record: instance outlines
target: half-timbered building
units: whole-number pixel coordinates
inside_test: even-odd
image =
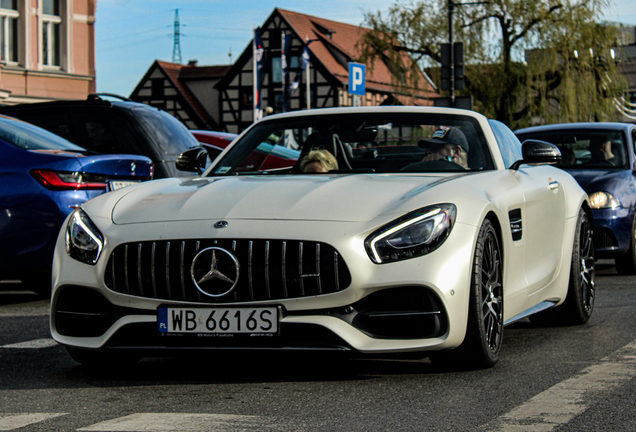
[[[187,65],[172,63],[156,60],[152,65],[131,94],[130,99],[156,107],[166,111],[180,120],[190,129],[206,129],[219,130],[219,125],[217,121],[220,115],[219,110],[218,91],[214,89],[214,85],[230,70],[230,65],[218,66],[198,66],[194,60]]]
[[[299,80],[299,86],[289,98],[286,110],[296,110],[310,108],[353,106],[353,98],[348,94],[349,64],[359,59],[361,53],[357,46],[368,29],[361,27],[276,8],[259,30],[267,61],[266,71],[261,91],[262,106],[266,113],[283,112],[283,95],[282,40],[284,36],[291,35],[291,60],[289,64],[289,80]],[[254,122],[253,97],[253,49],[251,43],[215,87],[219,92],[219,124],[222,131],[239,133]],[[362,97],[361,105],[403,104],[416,105],[432,105],[432,99],[439,96],[431,80],[422,72],[420,89],[407,95],[398,93],[394,78],[387,65],[380,59],[366,67],[366,95]],[[309,49],[309,67],[302,72],[300,57],[306,42]]]

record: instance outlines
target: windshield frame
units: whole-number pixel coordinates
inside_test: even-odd
[[[299,132],[296,136],[303,135],[305,141],[300,143],[301,149],[311,131],[329,129],[329,133],[339,133],[343,143],[351,144],[352,132],[365,133],[359,128],[345,128],[349,125],[369,125],[369,128],[382,129],[382,125],[392,125],[427,127],[432,129],[441,125],[462,125],[471,127],[471,139],[477,143],[485,163],[485,167],[469,168],[467,172],[487,170],[496,170],[496,165],[492,152],[483,130],[483,124],[476,117],[462,113],[434,112],[415,112],[411,110],[399,111],[365,111],[337,113],[320,113],[265,119],[253,125],[237,138],[227,151],[216,159],[203,176],[220,176],[250,174],[299,174],[298,163],[284,169],[267,169],[244,172],[236,171],[244,159],[260,145],[267,144],[266,139],[276,132],[288,129],[297,131],[309,129],[304,135]],[[352,169],[329,170],[330,173],[399,173],[404,171],[390,169],[377,171],[366,169]],[[418,136],[414,135],[404,138],[400,136],[411,149],[418,146],[411,144],[418,139],[430,138],[430,135]],[[429,172],[457,172],[457,168],[437,168]],[[400,147],[389,143],[390,139],[385,137],[386,149]],[[373,143],[381,143],[382,139],[375,141],[375,137]],[[274,146],[280,148],[289,148],[278,145]],[[301,151],[300,156],[306,154]]]

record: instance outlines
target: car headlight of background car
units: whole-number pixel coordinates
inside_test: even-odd
[[[365,248],[372,261],[378,264],[392,262],[421,256],[429,253],[436,249],[445,241],[453,227],[456,217],[456,206],[449,203],[430,206],[417,210],[399,218],[384,226],[370,235],[365,241]]]
[[[610,193],[602,191],[592,193],[589,197],[590,199],[590,204],[593,209],[614,209],[622,206],[621,202],[615,197]]]
[[[77,209],[72,213],[67,225],[65,238],[66,242],[66,251],[70,257],[82,262],[93,265],[98,261],[104,243],[103,236],[87,215],[81,209]]]

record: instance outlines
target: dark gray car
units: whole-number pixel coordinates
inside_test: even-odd
[[[180,153],[199,144],[186,127],[172,115],[151,106],[126,100],[109,101],[95,95],[90,95],[87,100],[49,102],[0,107],[0,113],[18,118],[46,129],[74,143],[94,152],[109,154],[118,153],[143,155],[149,157],[155,164],[154,178],[159,178],[190,175],[176,170],[175,162]]]

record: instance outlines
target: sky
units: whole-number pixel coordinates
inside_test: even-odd
[[[180,24],[180,42],[182,63],[197,59],[199,66],[229,64],[237,59],[251,41],[253,28],[263,24],[276,7],[356,25],[363,23],[365,13],[386,12],[397,0],[98,0],[95,25],[96,39],[96,54],[97,92],[129,96],[155,60],[173,61],[175,8],[178,8]],[[607,20],[636,25],[636,10],[633,0],[613,0],[605,16]],[[408,2],[401,0],[401,5]]]

